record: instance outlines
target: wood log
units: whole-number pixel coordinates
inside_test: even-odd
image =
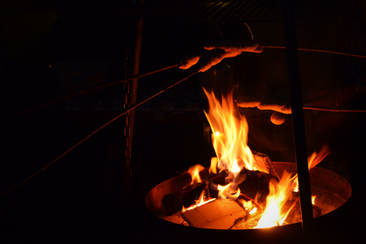
[[[224,185],[228,184],[226,183],[227,172],[223,171],[215,175],[210,175],[204,182],[193,185],[190,185],[181,190],[175,192],[170,194],[165,195],[162,200],[162,207],[164,214],[169,215],[176,213],[181,210],[183,206],[187,208],[193,204],[199,197],[202,191],[203,191],[207,188],[208,189],[207,194],[212,198],[217,198],[218,195],[217,184]],[[273,180],[277,181],[277,178],[270,174],[264,173],[257,171],[251,171],[243,168],[239,174],[239,181],[243,181],[239,185],[240,191],[247,196],[252,199],[256,199],[259,204],[264,203],[269,193],[269,182]]]
[[[181,210],[183,206],[187,208],[196,202],[194,201],[197,200],[202,192],[207,188],[209,194],[211,198],[216,198],[218,193],[215,189],[209,186],[209,182],[213,182],[216,184],[220,184],[225,181],[226,173],[227,172],[223,171],[218,174],[211,174],[207,179],[200,183],[193,185],[189,185],[181,190],[165,195],[162,200],[162,209],[165,215],[171,215]]]
[[[206,182],[204,182],[197,184],[188,186],[183,189],[170,194],[165,195],[162,200],[162,208],[165,215],[171,215],[178,212],[178,211],[182,210],[183,206],[187,208],[188,207],[194,203],[194,200],[198,199],[201,193],[206,187]]]
[[[217,174],[203,174],[209,172],[206,170],[200,172],[201,179],[203,175],[207,178],[201,183],[190,185],[181,190],[165,195],[162,201],[162,206],[163,212],[167,215],[171,215],[181,210],[183,206],[187,208],[193,204],[199,197],[202,191],[207,188],[207,194],[212,198],[217,198],[218,194],[217,185],[225,185],[228,183],[226,179],[228,175],[226,171],[222,171]],[[263,173],[259,171],[253,171],[243,168],[239,174],[238,179],[240,191],[251,199],[256,199],[259,204],[265,202],[269,192],[269,182],[272,180],[279,181],[279,177],[274,168],[271,161],[267,155],[253,151],[254,158],[258,164],[265,165],[269,173]]]
[[[259,203],[264,203],[269,193],[269,183],[271,180],[278,181],[278,178],[277,178],[270,174],[259,172],[261,171],[254,171],[248,170],[244,167],[240,172],[238,177],[239,181],[243,181],[239,184],[239,188],[242,193],[253,199],[257,199],[258,204]]]
[[[270,175],[278,179],[277,180],[279,181],[280,178],[273,165],[272,162],[269,157],[265,154],[258,152],[252,150],[253,155],[256,162],[259,164],[265,165]]]

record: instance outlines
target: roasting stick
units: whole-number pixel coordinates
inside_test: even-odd
[[[344,109],[331,109],[323,108],[309,107],[305,107],[304,105],[303,109],[306,110],[320,111],[333,112],[348,112],[352,113],[356,112],[361,113],[366,112],[366,110],[360,110]]]
[[[42,104],[20,112],[6,117],[1,118],[0,121],[6,120],[15,117],[29,112],[43,107],[56,102],[59,101],[82,94],[86,92],[107,87],[113,86],[115,85],[124,83],[137,78],[140,78],[153,74],[166,70],[173,68],[178,67],[178,63],[174,65],[170,66],[144,74],[132,76],[133,77],[128,78],[115,82],[107,84],[95,86],[82,90],[79,91],[56,99]]]
[[[6,120],[15,117],[29,112],[43,107],[56,102],[75,96],[80,95],[86,92],[96,89],[100,89],[111,86],[123,83],[137,78],[141,78],[162,71],[177,67],[180,65],[178,63],[174,65],[170,66],[154,71],[140,75],[132,76],[132,77],[115,82],[107,84],[96,86],[67,95],[56,99],[42,104],[20,112],[6,117],[1,118],[0,121]],[[366,58],[365,54],[363,55],[352,54],[348,53],[331,51],[314,49],[301,48],[297,48],[297,50],[314,52],[325,53],[340,55],[353,57]],[[366,110],[341,110],[306,107],[302,109],[322,111],[337,112],[366,112]],[[259,46],[260,48],[267,49],[287,49],[283,46]]]
[[[323,53],[335,54],[339,55],[355,57],[364,58],[366,58],[366,56],[364,55],[353,54],[349,53],[339,52],[323,50],[312,49],[302,48],[297,48],[297,50],[304,51],[316,52]],[[286,49],[286,47],[282,46],[260,46],[262,45],[258,46],[264,49]]]
[[[130,111],[134,109],[148,101],[166,91],[170,89],[188,79],[198,73],[198,71],[195,72],[173,84],[160,91],[149,97],[140,102],[133,104],[130,108],[126,109],[120,114],[97,129],[95,130],[83,139],[70,148],[55,159],[51,162],[35,173],[8,190],[3,193],[0,194],[0,198],[23,184],[45,170],[47,168],[67,154],[99,131],[119,118],[123,116],[129,112]]]

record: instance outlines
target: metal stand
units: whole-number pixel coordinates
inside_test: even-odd
[[[313,213],[311,201],[311,190],[308,166],[304,119],[303,112],[302,97],[297,49],[297,44],[294,14],[293,1],[282,0],[282,9],[283,21],[285,40],[287,60],[287,64],[290,90],[291,96],[291,101],[293,124],[294,141],[299,183],[300,198],[302,218],[302,222],[303,234],[305,242],[308,243],[311,236],[311,227],[313,219]]]

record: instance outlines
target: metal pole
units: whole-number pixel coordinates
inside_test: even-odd
[[[130,169],[131,163],[131,158],[133,135],[134,124],[135,112],[135,108],[126,115],[126,125],[124,130],[124,134],[126,138],[125,161],[124,187],[125,191],[130,189],[130,182],[132,174],[131,167]],[[135,29],[135,39],[133,57],[132,72],[132,76],[138,75],[139,71],[140,58],[141,50],[142,37],[143,25],[143,19],[137,19],[135,23],[136,24]],[[129,82],[126,95],[128,99],[127,107],[132,105],[136,103],[137,92],[138,82],[138,77]]]
[[[305,242],[308,242],[311,234],[310,231],[313,219],[313,213],[311,199],[311,190],[308,166],[306,142],[304,118],[303,111],[301,86],[298,60],[297,45],[296,32],[294,16],[294,12],[293,1],[282,0],[282,12],[286,49],[288,74],[291,97],[291,101],[293,124],[293,129],[296,159],[297,165],[299,185],[300,198],[302,218],[302,224],[303,234]]]

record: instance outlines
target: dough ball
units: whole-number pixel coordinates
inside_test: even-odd
[[[281,113],[275,112],[271,115],[270,119],[272,123],[276,125],[280,125],[284,123],[285,121],[285,115]]]

